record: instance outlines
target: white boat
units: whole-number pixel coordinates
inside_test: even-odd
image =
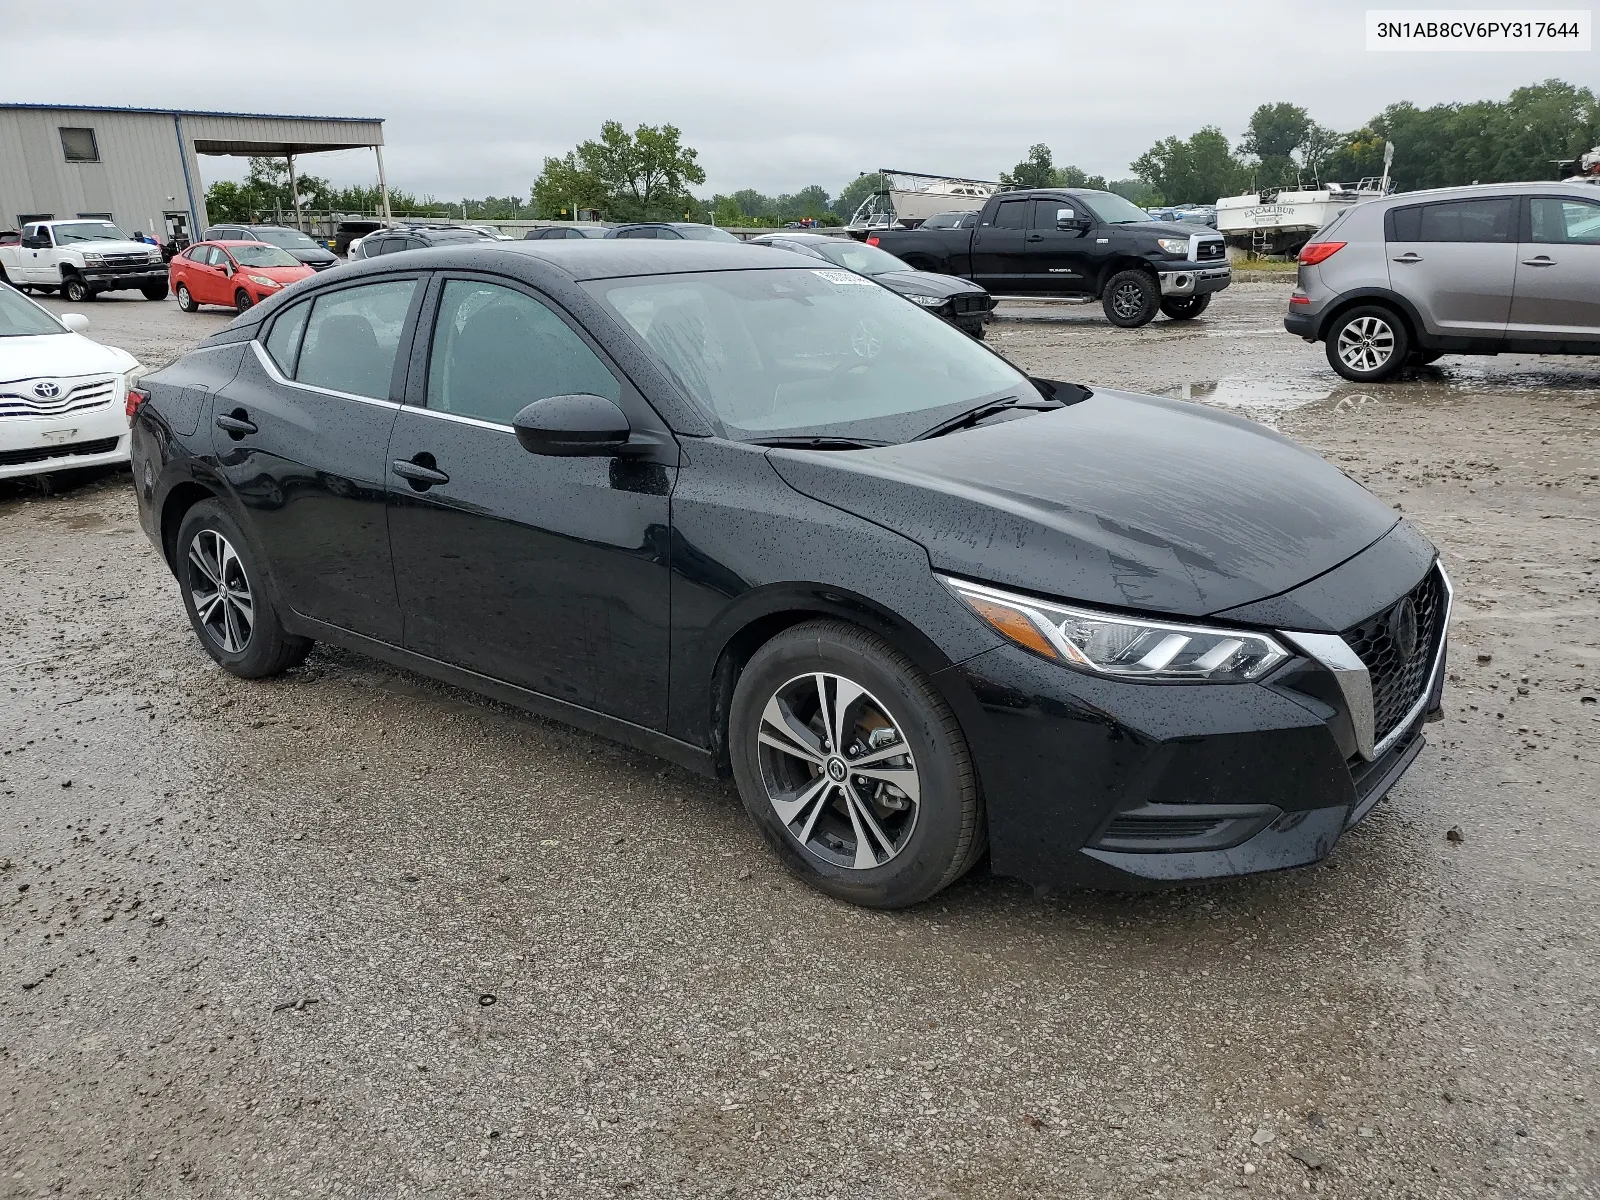
[[[1220,198],[1216,206],[1216,227],[1229,243],[1258,255],[1296,253],[1316,231],[1351,205],[1387,194],[1387,179],[1372,178],[1353,186],[1334,183],[1311,189],[1280,189]]]
[[[877,172],[880,182],[879,190],[868,196],[857,209],[847,228],[854,231],[900,226],[912,229],[937,213],[955,211],[977,211],[1001,186],[995,182],[884,169]]]

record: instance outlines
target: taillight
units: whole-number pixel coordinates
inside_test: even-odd
[[[1306,265],[1316,265],[1326,260],[1345,246],[1344,242],[1307,243],[1302,249],[1298,257],[1298,263]]]
[[[127,396],[125,408],[126,417],[131,422],[138,412],[141,406],[149,400],[149,393],[136,388],[130,387],[127,392]]]
[[[1298,292],[1294,292],[1291,296],[1289,301],[1290,305],[1309,305],[1310,301],[1309,296],[1304,293]]]
[[[866,244],[876,247],[880,245],[880,238],[876,235],[870,235],[866,240]]]

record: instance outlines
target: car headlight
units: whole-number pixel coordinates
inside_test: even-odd
[[[104,261],[103,256],[97,253],[83,252],[84,266],[104,266]]]
[[[1187,256],[1190,244],[1188,239],[1168,238],[1160,238],[1156,240],[1160,248],[1168,254]]]
[[[909,294],[906,298],[921,306],[932,308],[944,306],[948,299],[944,297]]]
[[[268,288],[277,288],[283,286],[276,280],[264,276],[251,274],[246,276],[248,280],[260,286]]]
[[[1237,683],[1260,679],[1290,656],[1276,640],[1259,632],[1201,626],[1119,615],[1045,601],[941,575],[940,579],[980,617],[1009,640],[1041,656],[1090,674],[1135,681]]]

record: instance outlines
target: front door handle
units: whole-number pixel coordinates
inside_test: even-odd
[[[227,432],[232,439],[236,441],[247,435],[258,432],[258,426],[249,420],[246,410],[237,407],[232,413],[217,416],[214,421],[217,427]]]
[[[1036,242],[1044,240],[1042,234],[1035,233],[1027,236],[1025,241],[1032,242]]]
[[[1557,265],[1555,261],[1546,256],[1542,255],[1532,259],[1521,260],[1522,265],[1526,265],[1532,267],[1545,267]]]
[[[434,456],[426,452],[420,452],[410,460],[395,460],[390,464],[393,473],[409,481],[414,490],[421,492],[437,484],[445,484],[449,482],[449,475],[438,469]]]
[[[1409,253],[1400,257],[1396,257],[1392,260],[1397,263],[1418,263],[1423,261],[1422,257],[1414,253]]]

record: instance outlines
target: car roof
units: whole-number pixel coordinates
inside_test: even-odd
[[[1593,184],[1558,181],[1522,181],[1520,182],[1465,185],[1398,193],[1372,201],[1389,206],[1425,200],[1467,198],[1486,195],[1505,194],[1519,195],[1546,194],[1568,195],[1600,200],[1600,189]]]
[[[835,236],[805,232],[784,230],[762,235],[753,241],[762,241],[776,239],[810,243],[820,243],[852,241],[848,236]]]
[[[796,269],[794,252],[739,243],[641,239],[608,240],[582,238],[463,242],[425,250],[414,250],[363,261],[357,267],[372,263],[375,269],[431,264],[444,269],[506,269],[511,255],[552,267],[574,282],[623,277],[756,269]]]

